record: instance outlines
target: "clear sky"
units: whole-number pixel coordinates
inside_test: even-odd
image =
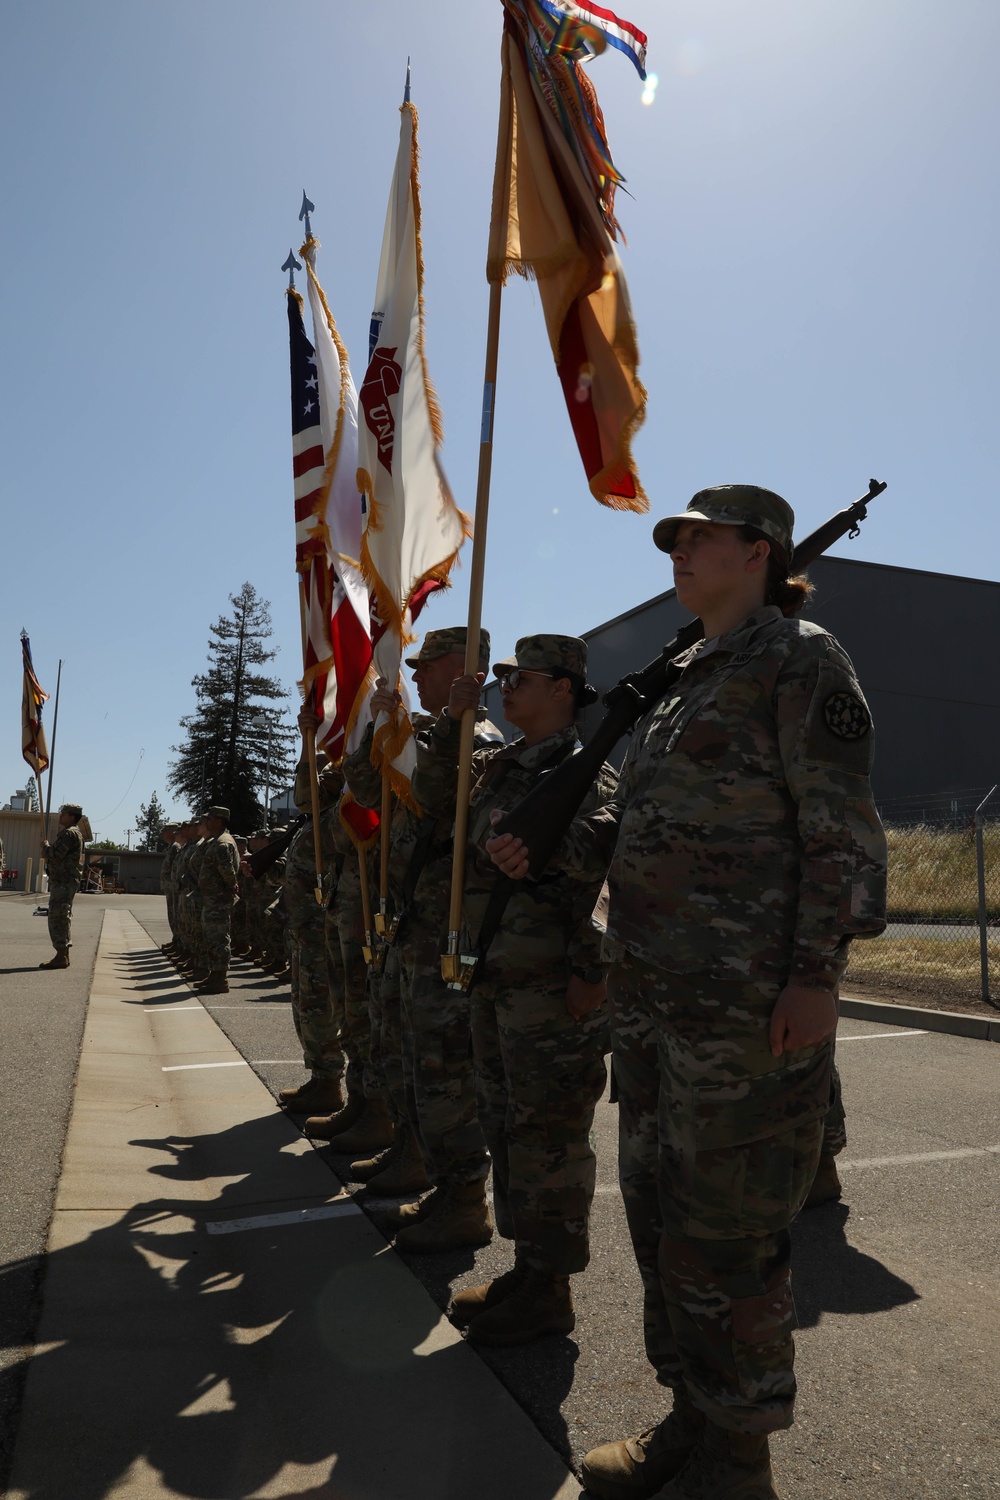
[[[51,692],[64,659],[53,799],[82,799],[98,836],[119,838],[154,789],[170,808],[165,775],[214,621],[246,578],[272,603],[278,672],[292,693],[301,666],[292,531],[284,256],[302,241],[297,214],[304,186],[314,202],[320,273],[360,381],[407,54],[420,118],[429,361],[446,420],[445,465],[459,503],[473,509],[487,296],[484,263],[495,139],[501,7],[497,0],[380,0],[379,5],[323,0],[38,0],[0,11],[0,199],[0,462],[4,499],[1,803],[21,785],[19,628],[28,628],[41,683]],[[979,0],[627,0],[623,12],[646,31],[659,90],[648,107],[631,64],[611,51],[592,65],[614,154],[632,195],[618,199],[650,408],[635,450],[655,515],[678,511],[703,484],[740,480],[770,485],[795,505],[801,535],[866,489],[870,475],[890,482],[850,555],[874,561],[1000,580],[1000,521],[995,498],[998,392],[996,267],[1000,4]],[[505,295],[484,617],[499,656],[532,630],[578,633],[669,587],[669,564],[650,544],[651,519],[603,511],[589,496],[572,440],[534,289],[518,280]],[[464,619],[468,566],[422,616],[428,628]]]

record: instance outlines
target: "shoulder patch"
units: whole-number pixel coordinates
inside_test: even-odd
[[[847,690],[840,690],[829,695],[823,705],[823,713],[826,724],[832,734],[844,740],[862,740],[871,732],[871,718],[866,705],[859,695]]]

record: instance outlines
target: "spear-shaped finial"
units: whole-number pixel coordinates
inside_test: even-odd
[[[315,210],[315,206],[308,198],[303,190],[302,203],[299,215],[299,220],[304,222],[306,239],[312,238],[312,232],[310,216],[311,212]]]
[[[411,80],[410,57],[408,57],[407,62],[406,79],[404,91],[404,104],[411,102]]]
[[[293,291],[295,288],[295,270],[302,270],[302,264],[296,258],[291,248],[288,257],[281,267],[282,271],[288,271],[289,275],[289,290]]]

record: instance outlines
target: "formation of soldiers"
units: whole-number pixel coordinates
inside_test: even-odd
[[[837,992],[851,939],[884,928],[885,843],[870,794],[871,718],[847,656],[820,627],[796,619],[810,585],[790,575],[793,515],[781,497],[753,486],[721,486],[696,494],[686,512],[658,523],[653,540],[672,557],[679,599],[702,620],[706,637],[673,660],[678,686],[651,709],[634,734],[620,778],[604,765],[546,870],[530,878],[530,847],[495,830],[502,815],[579,748],[578,711],[594,698],[583,640],[554,634],[522,637],[512,658],[496,665],[506,721],[521,733],[509,746],[478,705],[490,655],[483,631],[478,673],[464,673],[465,629],[430,631],[411,666],[424,715],[415,717],[414,809],[395,801],[388,830],[388,894],[377,941],[364,919],[363,884],[378,893],[378,850],[360,856],[346,826],[349,800],[377,809],[383,784],[371,761],[372,729],[352,756],[319,769],[319,865],[306,754],[295,772],[296,829],[252,835],[242,859],[223,807],[170,832],[164,872],[176,959],[207,994],[225,990],[232,911],[235,951],[290,980],[294,1019],[310,1080],[278,1097],[313,1139],[326,1141],[376,1197],[401,1200],[382,1217],[400,1249],[425,1253],[486,1245],[495,1231],[513,1243],[513,1265],[491,1282],[455,1294],[448,1313],[474,1343],[509,1346],[575,1327],[571,1278],[586,1267],[596,1166],[590,1130],[612,1052],[620,1098],[620,1183],[642,1284],[647,1357],[674,1405],[657,1427],[588,1453],[582,1473],[589,1492],[610,1500],[776,1500],[766,1435],[791,1423],[794,1394],[789,1224],[799,1210],[840,1196],[835,1157],[846,1141],[833,1050]],[[442,981],[441,955],[449,914],[461,718],[477,711],[460,952],[480,954],[472,989]],[[372,717],[397,710],[400,698],[380,683]],[[306,709],[299,715],[304,747],[319,723]]]

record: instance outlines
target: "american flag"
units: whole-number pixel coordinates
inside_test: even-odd
[[[322,720],[315,742],[335,761],[343,757],[349,728],[366,681],[372,655],[371,639],[345,586],[343,569],[331,547],[331,531],[344,529],[334,525],[328,509],[344,491],[328,468],[321,407],[321,375],[316,350],[305,333],[301,300],[294,291],[288,291],[293,465],[295,494],[296,567],[301,576],[306,606],[306,633],[303,683],[307,702],[311,701]],[[356,446],[342,441],[338,460],[356,469]],[[347,382],[346,397],[356,399],[345,362],[334,352],[340,379]],[[352,477],[353,504],[357,512],[356,529],[360,551],[361,501]],[[342,424],[341,437],[349,434],[350,422]]]

